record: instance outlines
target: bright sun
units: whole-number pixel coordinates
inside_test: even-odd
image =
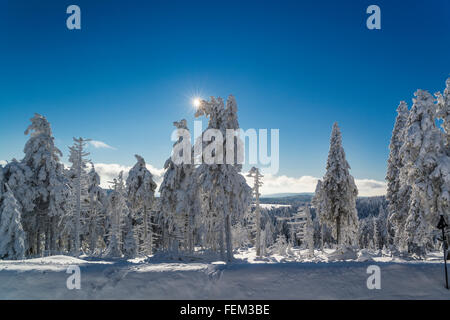
[[[196,108],[197,108],[199,107],[201,102],[200,98],[194,98],[192,101],[193,106]]]

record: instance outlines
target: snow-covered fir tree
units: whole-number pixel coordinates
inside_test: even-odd
[[[4,188],[5,180],[4,173],[4,169],[2,165],[0,165],[0,203],[2,198],[4,191],[5,193],[4,189],[5,187]]]
[[[264,230],[265,237],[265,241],[263,244],[265,248],[269,248],[274,242],[274,232],[275,232],[273,223],[271,219],[267,219]],[[267,249],[265,251],[267,254]]]
[[[378,249],[382,249],[389,246],[389,225],[388,214],[382,205],[380,205],[376,223],[377,229],[377,235],[378,241],[376,244]]]
[[[324,251],[323,250],[324,248],[324,244],[325,234],[324,236],[325,229],[325,225],[328,221],[326,217],[325,210],[325,200],[323,192],[322,184],[322,180],[318,180],[313,198],[312,197],[311,204],[313,208],[314,208],[316,213],[317,219],[320,225],[320,250]]]
[[[73,138],[74,144],[73,146],[69,147],[70,153],[69,160],[71,166],[68,172],[72,191],[71,204],[68,221],[70,227],[66,228],[72,231],[73,246],[72,253],[76,256],[80,255],[82,228],[82,211],[86,212],[88,208],[87,207],[89,197],[88,192],[88,175],[86,171],[89,160],[85,158],[90,154],[85,151],[86,144],[91,140],[85,139],[81,138]]]
[[[256,229],[255,216],[253,212],[254,207],[250,206],[249,207],[244,214],[242,222],[245,227],[247,232],[247,236],[250,242],[255,247]]]
[[[29,255],[41,255],[43,240],[45,240],[44,249],[48,252],[56,252],[59,241],[58,221],[66,212],[69,193],[69,189],[60,159],[62,155],[61,151],[55,147],[50,124],[45,117],[35,114],[24,134],[31,135],[24,148],[25,156],[19,165],[14,161],[7,165],[8,184],[21,204],[23,211],[23,227],[27,235],[27,250]]]
[[[367,249],[369,248],[374,236],[373,233],[373,226],[374,226],[373,222],[373,218],[374,217],[370,216],[359,220],[358,233],[359,244],[360,248],[364,248]]]
[[[304,229],[305,229],[305,238],[306,246],[308,250],[308,254],[310,258],[314,256],[314,231],[313,222],[309,206],[305,206],[305,210],[304,210],[306,217],[306,221]]]
[[[241,222],[237,223],[232,226],[232,235],[233,247],[236,248],[240,248],[248,246],[250,243],[250,241],[248,237],[248,232]]]
[[[174,154],[165,163],[164,167],[165,171],[164,177],[159,189],[161,202],[161,209],[163,213],[163,245],[168,249],[175,252],[179,250],[181,242],[185,250],[192,251],[194,245],[193,241],[194,236],[195,212],[193,207],[197,194],[195,194],[194,166],[190,163],[176,163],[174,160]],[[188,131],[185,118],[178,122],[174,122],[174,125],[177,129],[178,140],[174,143],[173,148],[174,152],[181,152],[177,156],[183,159],[185,150],[179,146],[185,143],[183,134]],[[189,141],[188,153],[192,152]],[[192,153],[187,158],[191,159]]]
[[[372,237],[373,244],[373,248],[374,250],[378,250],[379,248],[380,239],[379,238],[379,233],[380,233],[378,221],[377,217],[372,217],[373,233],[373,239]]]
[[[0,183],[0,239],[0,259],[15,260],[25,258],[25,233],[23,230],[21,220],[21,206],[15,198],[13,193],[7,184],[3,185]]]
[[[404,227],[408,213],[409,198],[411,190],[409,184],[401,184],[401,179],[400,175],[405,174],[401,170],[403,167],[402,158],[400,152],[402,146],[404,142],[405,130],[406,123],[408,118],[409,112],[406,102],[401,101],[397,109],[397,116],[394,127],[389,148],[390,148],[386,178],[388,185],[386,197],[388,203],[389,219],[393,224],[395,232],[395,237],[394,242],[397,246],[399,243],[400,235],[404,228]]]
[[[145,160],[140,155],[135,155],[137,162],[129,172],[128,177],[126,182],[127,186],[127,194],[131,209],[135,215],[141,215],[142,219],[142,224],[139,229],[140,248],[139,251],[144,254],[152,254],[153,249],[154,238],[151,217],[151,210],[155,199],[154,195],[157,185],[153,180],[153,176],[146,166]]]
[[[209,118],[208,129],[215,129],[220,131],[223,137],[222,146],[213,139],[219,137],[209,137],[211,141],[206,141],[206,148],[203,148],[203,162],[199,166],[196,171],[201,192],[205,200],[202,212],[204,221],[208,221],[208,247],[214,250],[218,246],[223,259],[231,261],[233,257],[231,226],[232,220],[240,221],[249,206],[251,199],[251,189],[247,184],[244,177],[239,173],[243,165],[239,164],[237,148],[241,145],[238,137],[234,137],[232,142],[234,154],[233,163],[229,163],[230,154],[226,154],[232,150],[227,150],[227,129],[238,130],[239,126],[237,118],[237,104],[234,97],[230,95],[227,100],[225,108],[224,101],[220,98],[216,99],[212,97],[209,101],[201,101],[195,116],[205,116]],[[205,159],[205,153],[209,159]]]
[[[106,216],[107,196],[105,191],[100,186],[100,177],[96,171],[93,164],[91,164],[91,169],[88,174],[88,186],[87,190],[89,199],[89,208],[86,217],[86,233],[89,240],[89,247],[91,254],[100,253],[102,248],[99,248],[99,241],[104,247],[103,239],[106,232],[105,226],[106,222]]]
[[[25,222],[24,212],[31,212],[34,208],[35,205],[33,201],[34,197],[33,190],[27,183],[33,174],[30,168],[15,159],[13,159],[7,163],[3,169],[3,183],[8,185],[14,194],[22,209],[22,225],[26,233],[28,238],[31,234],[27,234],[27,230],[24,226]],[[31,248],[31,242],[27,238],[25,242],[26,252],[26,256],[32,255]],[[36,219],[30,219],[32,215],[29,216],[28,224],[30,228],[36,226]]]
[[[108,203],[109,225],[110,225],[109,232],[109,241],[107,249],[105,253],[106,257],[122,257],[122,233],[129,211],[126,201],[125,187],[123,179],[123,172],[120,172],[118,178],[113,179],[113,188],[108,197]]]
[[[450,153],[450,77],[446,82],[446,87],[443,94],[439,93],[436,94],[437,98],[437,115],[436,113],[437,118],[441,119],[442,123],[442,127],[446,135],[446,139],[447,153]]]
[[[279,233],[277,237],[275,242],[271,248],[271,253],[273,254],[277,254],[283,256],[287,255],[286,254],[286,251],[288,247],[288,243],[287,243],[285,235]]]
[[[254,185],[252,190],[255,198],[255,218],[256,226],[255,224],[256,230],[256,241],[255,245],[256,249],[256,255],[261,258],[261,220],[260,207],[260,203],[259,199],[261,194],[260,195],[259,189],[263,184],[261,180],[263,176],[260,172],[258,168],[252,167],[249,172],[247,176],[253,178],[254,178]]]
[[[266,256],[267,251],[266,242],[266,233],[264,229],[262,230],[261,231],[261,238],[260,255],[262,256]]]
[[[132,258],[136,256],[137,252],[137,248],[136,238],[133,230],[133,226],[131,214],[129,213],[125,218],[123,230],[123,237],[122,252],[126,258]]]
[[[332,227],[334,236],[339,246],[352,246],[357,244],[358,218],[356,208],[356,199],[358,191],[353,178],[349,172],[350,167],[346,159],[344,150],[342,146],[342,140],[340,131],[336,122],[331,133],[330,147],[326,169],[326,173],[322,181],[322,200],[323,206],[321,210],[323,221]]]
[[[405,134],[405,141],[401,149],[404,174],[400,176],[404,179],[401,183],[411,185],[411,197],[409,201],[409,211],[404,230],[400,237],[401,249],[422,257],[431,246],[431,233],[438,221],[441,214],[448,219],[450,211],[450,160],[444,142],[444,134],[436,127],[436,106],[434,97],[426,91],[418,90],[415,94],[414,103],[409,114]]]

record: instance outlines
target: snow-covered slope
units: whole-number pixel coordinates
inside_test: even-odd
[[[331,263],[323,262],[288,262],[280,263],[273,259],[265,261],[253,261],[253,259],[238,260],[234,263],[227,265],[220,262],[181,262],[147,261],[143,259],[98,261],[60,256],[20,261],[0,261],[0,299],[7,299],[450,299],[450,292],[443,287],[443,265],[436,260],[424,262],[383,262],[391,259],[381,258],[373,258],[377,261],[363,262],[348,261]],[[79,265],[81,270],[81,290],[68,290],[65,282],[69,276],[66,272],[68,265]],[[367,266],[377,264],[381,269],[381,290],[368,290],[366,284],[368,278]]]

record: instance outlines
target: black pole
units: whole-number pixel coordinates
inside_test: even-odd
[[[448,284],[447,264],[446,262],[447,260],[447,245],[446,241],[444,227],[442,230],[443,246],[444,256],[445,274],[446,285],[446,289],[449,289]]]
[[[440,220],[437,227],[437,228],[442,230],[442,237],[444,256],[444,261],[445,273],[446,289],[449,289],[448,284],[447,264],[446,262],[447,258],[447,244],[445,234],[445,228],[448,226],[442,214],[440,217]]]

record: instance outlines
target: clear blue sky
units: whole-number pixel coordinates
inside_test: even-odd
[[[259,0],[151,1],[72,0],[68,1],[0,0],[0,160],[21,159],[26,138],[23,133],[35,111],[45,115],[51,123],[57,144],[65,156],[74,135],[103,141],[117,149],[92,149],[91,158],[96,162],[132,165],[135,161],[133,154],[138,153],[154,166],[161,169],[171,150],[172,121],[186,118],[193,127],[193,111],[189,102],[193,95],[226,97],[231,92],[238,99],[240,124],[244,128],[280,128],[280,174],[322,176],[324,172],[332,123],[337,120],[342,130],[344,146],[354,177],[384,180],[389,141],[399,100],[410,102],[416,88],[426,89],[433,93],[444,88],[445,80],[450,74],[450,0],[371,1],[263,1]],[[70,32],[66,27],[66,7],[71,4],[80,5],[82,30]],[[366,29],[366,7],[374,3],[381,7],[382,30]]]

